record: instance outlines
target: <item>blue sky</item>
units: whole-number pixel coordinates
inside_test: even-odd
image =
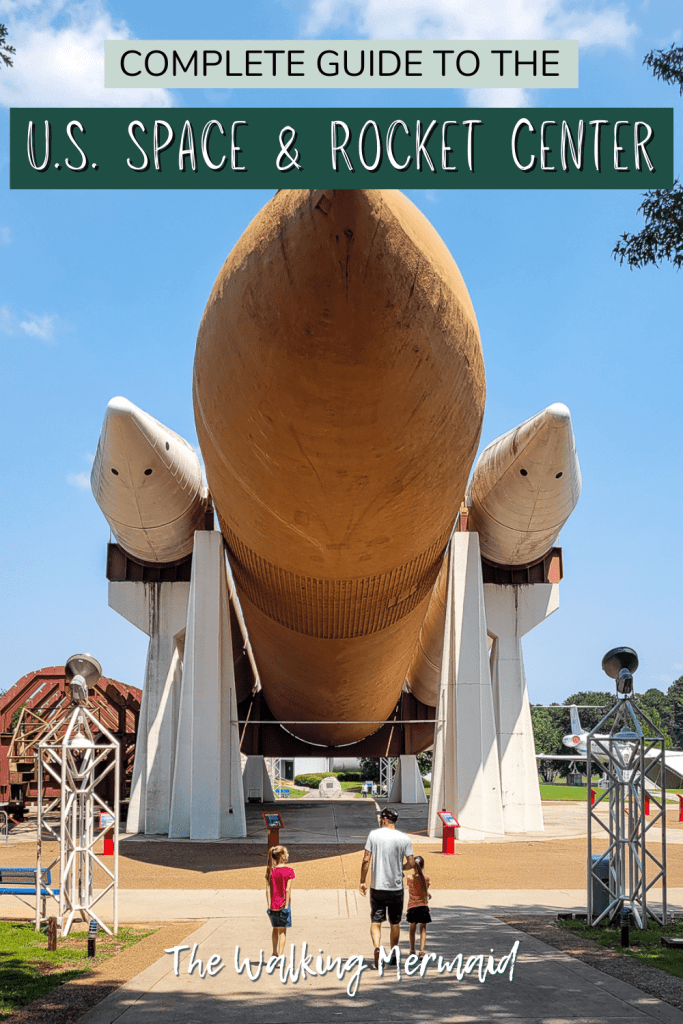
[[[100,658],[105,674],[139,686],[144,673],[146,637],[108,608],[104,564],[108,529],[87,484],[106,402],[121,393],[196,444],[190,395],[196,329],[215,277],[238,236],[272,193],[263,191],[189,192],[11,192],[8,183],[8,106],[396,106],[673,106],[682,109],[677,91],[656,81],[641,60],[648,50],[682,42],[683,14],[679,1],[467,0],[317,0],[311,3],[268,0],[247,5],[156,3],[0,0],[0,18],[18,52],[14,68],[0,70],[0,343],[2,347],[2,589],[3,657],[0,691],[31,669],[59,663],[75,651],[88,650]],[[637,648],[641,662],[635,688],[665,687],[683,673],[680,522],[683,497],[681,466],[681,277],[669,267],[630,272],[613,261],[611,251],[621,232],[640,228],[638,192],[424,191],[408,192],[446,241],[463,273],[480,323],[488,390],[483,445],[552,402],[564,401],[572,412],[583,477],[583,497],[561,536],[565,567],[560,610],[525,639],[525,661],[531,700],[546,703],[580,689],[603,689],[609,684],[599,665],[607,648],[623,644]],[[580,88],[566,91],[331,91],[330,92],[103,90],[104,38],[292,39],[325,38],[534,39],[574,38],[580,40]],[[680,174],[680,130],[676,127],[677,169]]]

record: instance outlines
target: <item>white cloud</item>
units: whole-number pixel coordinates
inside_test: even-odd
[[[9,245],[11,241],[12,235],[11,229],[6,226],[0,226],[0,245]]]
[[[8,336],[13,336],[18,332],[19,320],[6,305],[0,308],[0,334]]]
[[[81,471],[69,473],[66,478],[68,484],[82,490],[90,490],[90,472]],[[85,453],[84,458],[91,469],[94,459],[94,453]]]
[[[637,30],[620,6],[606,6],[598,0],[459,0],[457,4],[450,0],[312,0],[304,30],[306,35],[315,36],[350,27],[363,36],[376,39],[431,38],[469,40],[578,39],[583,47],[593,46],[628,47]]]
[[[530,105],[529,93],[523,89],[514,88],[492,89],[477,88],[468,90],[468,105],[472,107],[505,107],[509,108],[526,107]]]
[[[38,339],[47,343],[53,343],[58,327],[63,326],[57,314],[48,314],[38,315],[30,313],[25,313],[23,319],[12,311],[8,306],[0,306],[0,334],[8,336],[16,336],[22,332],[30,337]]]
[[[78,473],[69,473],[66,479],[69,484],[79,489],[86,490],[90,490],[90,475],[85,472],[80,472]]]
[[[27,319],[20,321],[19,326],[22,331],[29,336],[37,338],[45,342],[50,343],[54,341],[56,327],[58,319],[57,314],[45,314],[43,315],[27,314]]]
[[[8,106],[137,107],[170,107],[174,103],[168,90],[142,89],[104,89],[104,40],[109,39],[130,39],[133,35],[125,21],[115,21],[101,0],[0,0],[0,19],[8,28],[7,41],[16,48],[13,68],[0,76],[0,105]]]

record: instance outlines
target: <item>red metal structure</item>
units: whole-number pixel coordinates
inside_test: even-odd
[[[37,799],[36,759],[38,743],[49,727],[55,715],[61,713],[70,700],[64,666],[54,666],[28,673],[0,697],[0,805],[16,812]],[[142,690],[102,677],[89,691],[88,706],[107,729],[115,735],[121,747],[122,765],[120,800],[129,796]],[[45,797],[58,796],[57,789],[49,787]],[[113,800],[114,793],[103,794],[103,798]],[[113,787],[113,775],[107,776]]]

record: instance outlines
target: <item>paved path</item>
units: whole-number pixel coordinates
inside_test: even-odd
[[[277,970],[269,975],[263,968],[256,981],[235,970],[235,949],[258,964],[261,949],[270,949],[270,928],[265,912],[265,894],[257,889],[143,889],[120,890],[119,917],[122,922],[187,920],[187,933],[176,977],[172,955],[166,955],[82,1017],[79,1024],[298,1024],[393,1024],[397,1022],[509,1022],[513,1024],[646,1024],[683,1024],[683,1013],[496,920],[494,912],[534,913],[585,909],[585,889],[471,890],[439,890],[434,893],[428,949],[457,967],[456,957],[493,956],[496,966],[518,946],[511,979],[509,960],[504,972],[481,983],[474,974],[458,978],[429,963],[423,976],[399,977],[395,968],[381,976],[369,967],[361,972],[358,992],[352,999],[346,986],[361,965],[353,959],[341,980],[333,973],[282,983]],[[287,938],[296,946],[295,967],[300,961],[302,943],[313,953],[343,960],[371,954],[367,903],[355,889],[296,890],[293,902],[294,923]],[[361,843],[375,823],[376,803],[369,801],[278,804],[286,824],[286,843],[330,845]],[[499,844],[502,858],[505,843],[548,841],[579,837],[586,834],[585,805],[545,804],[546,831],[539,834],[488,838],[483,841]],[[401,825],[419,843],[426,835],[426,807],[419,805],[401,806]],[[188,972],[189,956],[195,943],[204,967],[211,956],[222,958],[215,978]],[[263,844],[262,806],[248,808],[248,842]],[[27,909],[18,902],[3,908],[3,916],[27,917]],[[671,909],[683,908],[683,889],[668,889]],[[667,842],[683,842],[683,831],[670,828]],[[154,837],[134,837],[125,843],[156,842]],[[108,920],[111,910],[103,900],[103,916]],[[405,952],[407,933],[404,925],[403,948]]]
[[[167,954],[79,1019],[79,1024],[328,1024],[335,1021],[380,1024],[398,1022],[509,1022],[513,1024],[647,1024],[683,1024],[683,1013],[552,948],[500,922],[489,913],[461,908],[435,907],[427,949],[458,969],[457,956],[462,953],[464,968],[469,958],[481,955],[505,972],[480,982],[477,977],[478,961],[470,961],[470,973],[458,980],[456,973],[438,972],[438,963],[429,963],[422,976],[406,977],[404,969],[385,968],[382,976],[369,966],[362,970],[355,998],[348,994],[347,987],[359,971],[358,957],[371,952],[366,915],[344,916],[337,894],[299,892],[293,907],[293,926],[287,937],[295,944],[294,968],[300,964],[303,942],[307,943],[313,971],[321,949],[324,959],[339,957],[347,968],[341,979],[334,973],[282,982],[277,964],[269,976],[263,968],[255,981],[235,969],[236,948],[239,944],[239,964],[249,957],[253,973],[263,948],[266,964],[271,940],[266,914],[245,916],[235,893],[230,918],[214,918],[195,931],[190,927],[184,944],[192,948],[178,953],[178,977],[174,971],[174,955]],[[188,967],[195,942],[204,970],[211,956],[216,976],[200,978],[198,968],[190,976]],[[287,944],[285,969],[292,960]]]
[[[125,923],[204,920],[208,918],[238,918],[242,920],[259,920],[262,906],[265,914],[265,894],[263,890],[199,889],[119,889],[119,921]],[[586,912],[586,889],[506,889],[505,890],[439,890],[434,892],[429,909],[444,909],[463,908],[498,913],[536,914],[563,911]],[[298,915],[302,913],[306,919],[363,918],[368,914],[368,906],[358,890],[335,889],[297,890],[293,893]],[[14,897],[4,896],[2,900],[1,916],[5,919],[27,920],[33,916],[31,909]],[[668,889],[668,907],[670,912],[683,912],[683,888]],[[109,924],[113,918],[112,897],[105,897],[98,905],[98,914]],[[654,889],[652,896],[655,908],[659,910],[660,891]]]
[[[265,838],[263,810],[277,808],[286,824],[280,836],[289,845],[305,844],[328,845],[364,843],[369,830],[377,826],[377,813],[386,801],[379,803],[374,800],[329,800],[301,798],[295,801],[280,800],[275,804],[251,804],[246,807],[247,837],[235,840],[226,839],[218,842],[262,845]],[[550,841],[587,836],[586,804],[582,802],[559,801],[543,803],[544,831],[493,836],[484,833],[477,839],[466,842],[506,843]],[[435,840],[427,835],[428,809],[426,804],[397,804],[400,813],[399,828],[411,835],[412,842],[433,844]],[[34,816],[28,819],[10,834],[9,846],[36,841],[35,820]],[[677,809],[668,809],[667,844],[683,845],[683,828],[679,827]],[[127,835],[126,842],[142,843],[167,842],[168,836]],[[661,842],[661,829],[654,827],[648,833],[648,841]],[[606,819],[607,805],[600,813]],[[0,860],[4,844],[0,841]],[[190,840],[173,840],[180,844]]]

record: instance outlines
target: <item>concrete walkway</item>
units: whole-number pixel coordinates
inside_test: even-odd
[[[226,839],[218,842],[262,845],[266,836],[262,811],[276,809],[280,812],[284,825],[281,834],[281,841],[288,845],[307,844],[325,845],[352,844],[364,845],[368,832],[377,826],[377,817],[381,804],[369,799],[365,801],[337,801],[327,800],[307,801],[303,799],[293,802],[279,801],[275,804],[260,804],[246,805],[247,837],[236,840]],[[579,838],[587,835],[586,803],[556,802],[543,803],[544,831],[501,835],[485,834],[468,842],[505,843],[551,841],[559,839]],[[428,809],[426,804],[396,804],[400,814],[398,828],[409,834],[414,844],[432,844],[441,840],[427,835]],[[127,835],[125,842],[168,842],[168,836]],[[667,843],[683,845],[683,831],[679,828],[667,828]],[[661,829],[654,827],[648,833],[648,841],[661,842]],[[608,810],[606,806],[600,815],[607,819]],[[173,840],[181,843],[189,840]]]
[[[262,908],[265,915],[265,890],[195,889],[119,889],[119,921],[126,923],[162,922],[233,918],[243,921],[259,921]],[[457,910],[462,908],[497,913],[541,914],[565,911],[586,912],[586,889],[567,889],[463,890],[437,890],[430,902],[430,910]],[[365,919],[369,912],[367,903],[358,890],[336,889],[296,890],[294,895],[297,917],[302,915],[306,920],[342,918]],[[1,914],[3,919],[27,920],[33,916],[31,909],[15,897],[3,896]],[[668,888],[668,911],[683,913],[683,888]],[[110,925],[113,918],[112,898],[108,895],[97,906],[100,917]],[[660,891],[654,889],[650,897],[659,912]]]
[[[681,1012],[495,919],[494,913],[542,913],[585,910],[585,889],[437,890],[430,905],[433,919],[428,936],[428,951],[442,957],[442,973],[434,961],[412,977],[387,967],[381,977],[370,965],[369,906],[356,889],[295,890],[292,928],[288,931],[287,958],[291,962],[290,943],[295,944],[295,972],[306,942],[314,971],[317,955],[342,958],[342,978],[333,972],[281,981],[278,965],[270,975],[263,966],[255,981],[235,967],[237,945],[240,967],[248,956],[254,973],[263,949],[266,964],[270,951],[270,929],[263,890],[124,889],[119,892],[119,921],[124,922],[187,920],[186,950],[178,951],[178,975],[174,970],[174,954],[167,954],[80,1018],[79,1024],[301,1024],[330,1024],[337,1020],[357,1024],[484,1022],[508,1021],[512,1024],[645,1024],[683,1024]],[[375,826],[377,805],[369,801],[277,804],[285,822],[282,838],[287,844],[362,845],[370,828]],[[505,857],[507,843],[576,838],[586,834],[586,805],[544,804],[545,833],[484,839],[501,845],[497,856]],[[402,805],[400,825],[418,842],[426,840],[426,806]],[[471,974],[457,978],[459,953],[464,966],[478,954],[503,969],[482,984],[476,976],[479,960],[470,961]],[[248,808],[248,842],[264,844],[262,805]],[[194,945],[203,970],[211,957],[215,976],[188,971]],[[27,918],[27,907],[3,900],[3,916]],[[683,909],[683,888],[669,888],[669,909]],[[683,842],[683,831],[670,828],[667,842]],[[154,836],[128,838],[124,845],[158,841]],[[360,972],[359,988],[353,998],[346,988]],[[111,920],[111,903],[103,899],[101,909],[104,920]],[[402,928],[402,954],[407,953],[407,927]],[[453,974],[443,969],[443,963],[453,963]],[[368,957],[364,969],[358,958]]]
[[[387,804],[369,798],[365,800],[330,800],[301,798],[295,801],[279,800],[274,804],[249,804],[246,808],[247,837],[238,839],[225,839],[218,842],[263,846],[266,836],[262,811],[278,809],[284,823],[280,839],[288,845],[306,844],[325,845],[364,845],[368,832],[376,827],[379,809]],[[506,843],[550,841],[587,836],[587,815],[585,802],[559,801],[543,803],[544,831],[497,836],[484,833],[478,838],[466,842]],[[400,814],[398,827],[410,835],[414,844],[433,844],[441,839],[427,836],[428,804],[402,804],[396,806]],[[11,832],[8,846],[36,842],[36,823],[34,815]],[[676,845],[683,844],[683,828],[677,827],[677,814],[669,807],[668,820],[667,843]],[[168,842],[168,836],[127,835],[123,838],[126,843]],[[661,842],[661,829],[654,827],[648,831],[648,841]],[[599,813],[606,821],[609,808],[605,804]],[[180,844],[190,840],[173,840]]]
[[[265,965],[270,954],[270,930],[263,903],[261,915],[254,907],[255,894],[221,894],[231,906],[229,918],[213,918],[195,931],[188,925],[187,950],[178,951],[178,976],[174,970],[175,953],[167,954],[79,1019],[79,1024],[320,1024],[337,1021],[379,1024],[393,1022],[474,1022],[505,1021],[517,1024],[574,1024],[600,1021],[612,1024],[683,1024],[681,1012],[498,921],[489,913],[458,907],[435,906],[428,937],[428,950],[453,965],[453,973],[439,972],[437,960],[408,978],[404,967],[385,968],[382,976],[370,966],[367,904],[348,914],[347,895],[332,891],[296,892],[282,983],[279,964],[271,974],[257,968],[262,949]],[[316,957],[342,957],[342,978],[334,972],[299,978],[295,985],[285,971],[291,962],[290,942],[295,945],[294,970],[300,966],[303,942],[307,943],[310,969],[317,970]],[[458,953],[465,969],[469,958],[481,955],[486,966],[490,955],[501,973],[478,981],[479,960],[469,961],[470,973],[457,979]],[[236,969],[236,954],[239,967],[249,958],[254,981]],[[188,973],[192,954],[203,963]],[[346,990],[358,979],[356,996]],[[405,957],[407,932],[404,925],[402,950]],[[205,971],[211,957],[215,977]],[[359,957],[369,958],[361,971]],[[249,914],[244,899],[249,896]]]

